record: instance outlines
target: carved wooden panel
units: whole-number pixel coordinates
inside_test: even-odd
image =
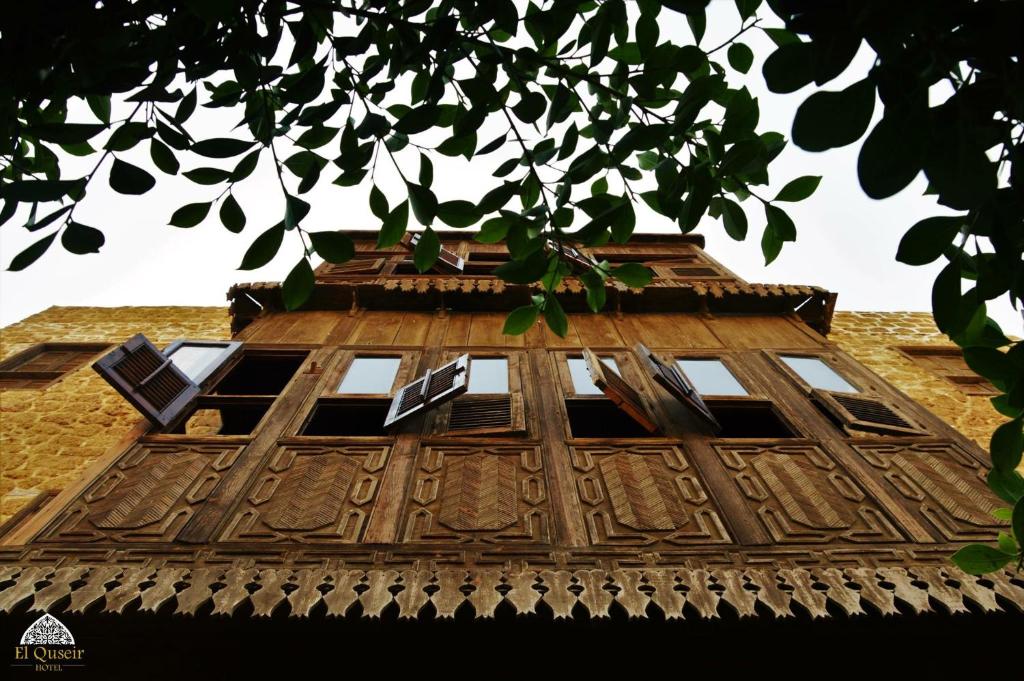
[[[404,542],[550,542],[550,509],[540,449],[534,446],[426,446],[419,452],[412,493],[407,505]]]
[[[861,487],[822,450],[814,445],[767,446],[749,445],[715,445],[721,458],[748,504],[777,543],[834,542],[898,542],[904,539],[875,501],[868,496]]]
[[[245,495],[221,536],[221,541],[278,541],[352,543],[360,539],[389,456],[390,447],[385,445],[345,446],[323,446],[296,445],[279,447]]]
[[[718,512],[680,447],[669,445],[625,447],[570,447],[577,495],[581,503],[591,541],[595,544],[649,544],[661,541],[676,544],[729,543],[731,540]]]
[[[999,522],[990,513],[1003,505],[989,490],[986,482],[987,470],[953,443],[911,444],[882,444],[866,443],[852,445],[868,463],[881,471],[884,478],[901,496],[909,501],[949,541],[979,540],[988,541],[998,531],[1005,530],[1005,524]]]
[[[180,529],[212,491],[243,449],[243,445],[155,444],[138,444],[131,449],[113,466],[104,473],[42,532],[38,541],[92,542],[101,541],[126,542],[172,542]]]

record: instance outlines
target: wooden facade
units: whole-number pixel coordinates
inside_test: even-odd
[[[584,258],[648,264],[657,278],[643,291],[609,283],[607,312],[586,313],[582,287],[570,277],[557,293],[569,314],[569,333],[561,339],[540,323],[519,337],[501,334],[505,314],[529,298],[531,288],[505,284],[490,273],[505,257],[501,248],[450,235],[444,272],[420,274],[411,269],[408,250],[374,251],[372,234],[358,234],[357,259],[318,268],[315,294],[302,312],[283,312],[277,283],[239,285],[229,293],[236,344],[198,375],[174,368],[175,380],[191,384],[185,404],[155,409],[157,425],[141,429],[39,512],[17,521],[2,539],[0,611],[22,606],[119,612],[135,601],[143,611],[234,613],[243,603],[264,616],[283,607],[302,617],[318,608],[342,616],[358,602],[365,616],[393,606],[410,618],[430,603],[440,618],[469,607],[477,617],[490,617],[502,603],[529,614],[542,600],[557,617],[606,616],[615,603],[634,617],[656,608],[672,619],[688,608],[707,618],[728,606],[740,614],[806,612],[810,615],[1024,609],[1024,589],[1006,572],[978,580],[955,569],[947,559],[961,544],[993,538],[1002,525],[990,513],[1001,505],[985,485],[987,453],[830,343],[827,337],[835,296],[815,287],[748,284],[704,253],[700,237],[640,235],[628,245],[584,250]],[[368,389],[349,390],[357,368]]]

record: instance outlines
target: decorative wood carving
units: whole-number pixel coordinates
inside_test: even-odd
[[[739,490],[775,541],[780,543],[831,542],[899,542],[905,540],[876,502],[817,445],[716,445],[723,464],[730,470]]]
[[[532,446],[502,446],[468,447],[429,446],[422,449],[418,455],[414,486],[405,517],[404,542],[549,542],[550,513],[546,482],[539,448]]]
[[[360,539],[389,456],[390,447],[377,445],[357,446],[309,446],[291,445],[278,448],[263,471],[256,477],[222,534],[221,541],[279,541],[351,543]]]
[[[161,542],[173,541],[178,531],[207,497],[241,452],[242,445],[183,444],[137,444],[122,456],[119,461],[104,473],[44,530],[37,541],[48,542]]]
[[[668,445],[625,447],[571,447],[570,453],[576,484],[576,491],[582,507],[591,541],[596,544],[634,544],[645,545],[662,541],[672,544],[731,543],[730,538],[719,513],[710,500],[701,482],[680,447]]]
[[[990,514],[1002,504],[990,493],[986,482],[987,470],[954,443],[887,444],[853,444],[854,449],[869,463],[881,472],[885,479],[898,494],[912,505],[949,541],[989,540],[996,532],[1005,530],[1005,526]]]

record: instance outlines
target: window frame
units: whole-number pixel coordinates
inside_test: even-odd
[[[895,350],[912,362],[916,367],[944,380],[952,384],[963,394],[976,397],[993,397],[1004,394],[987,379],[979,375],[971,369],[964,359],[962,349],[956,346],[944,345],[900,345],[893,346]],[[943,371],[938,367],[932,367],[920,362],[921,358],[929,356],[948,357],[957,357],[964,365],[965,369],[960,373],[951,373]]]
[[[97,356],[110,350],[113,343],[107,342],[44,342],[35,344],[0,361],[0,390],[44,390],[60,381],[67,375],[78,370],[96,360]],[[48,351],[74,351],[89,355],[74,367],[63,371],[21,371],[17,367]],[[3,386],[5,380],[40,381],[39,385],[17,386]]]
[[[456,437],[489,436],[510,436],[521,437],[529,434],[529,421],[526,417],[527,407],[524,395],[524,386],[529,384],[529,379],[524,380],[524,371],[529,371],[525,352],[514,350],[505,351],[488,349],[484,350],[472,350],[465,348],[445,349],[441,355],[440,364],[446,364],[464,354],[469,356],[469,378],[467,382],[467,391],[433,410],[432,420],[424,431],[432,436]],[[456,402],[463,404],[477,403],[497,399],[508,395],[510,415],[510,423],[508,427],[495,426],[452,430],[450,426],[452,410],[456,408]],[[472,380],[473,361],[488,359],[506,359],[508,378],[508,391],[500,393],[470,393],[468,387]]]
[[[784,361],[783,356],[816,359],[821,361],[844,380],[857,390],[853,393],[845,393],[852,395],[865,394],[869,395],[873,393],[860,376],[855,376],[848,366],[833,354],[829,352],[797,351],[780,351],[762,350],[763,355],[767,357],[772,365],[779,370],[799,389],[804,393],[808,395],[819,389],[812,386]]]
[[[207,387],[207,382],[214,383],[208,380],[216,374],[237,356],[241,357],[243,342],[239,341],[224,341],[193,339],[177,339],[166,346],[162,352],[166,357],[171,358],[176,351],[184,346],[205,346],[222,347],[221,352],[213,359],[208,362],[206,367],[200,372],[198,376],[191,379],[202,388]]]

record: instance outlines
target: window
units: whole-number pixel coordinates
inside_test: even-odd
[[[518,354],[510,357],[488,357],[470,356],[468,367],[469,376],[466,394],[454,399],[447,411],[447,421],[441,413],[440,421],[446,425],[440,433],[451,435],[514,435],[526,432],[525,407],[521,391],[521,383],[518,373]],[[514,389],[510,390],[510,376],[514,377]],[[510,367],[514,373],[510,375]]]
[[[440,249],[438,257],[432,269],[441,273],[460,274],[464,272],[464,259],[443,246]],[[400,244],[409,251],[414,251],[419,241],[421,235],[417,233],[411,233],[407,232],[401,239]],[[395,273],[408,273],[399,270],[407,263],[412,263],[412,260],[406,260],[396,266]],[[414,273],[419,273],[413,265]]]
[[[41,389],[87,363],[99,352],[108,348],[108,343],[45,343],[36,345],[9,358],[0,363],[0,389]]]
[[[336,391],[342,394],[390,394],[402,359],[398,357],[355,357]]]
[[[860,391],[852,385],[821,359],[816,357],[787,356],[783,355],[781,359],[811,388],[835,392],[856,393]]]
[[[434,370],[428,370],[425,374],[409,384],[399,389],[391,403],[384,424],[385,428],[393,426],[417,414],[428,411],[466,392],[467,388],[467,374],[469,370],[469,355],[462,355],[452,361]]]
[[[330,279],[338,277],[365,276],[379,273],[385,262],[385,258],[375,257],[356,257],[342,264],[325,263],[318,268],[316,273],[317,279]]]
[[[178,368],[196,384],[202,384],[217,369],[222,366],[241,349],[242,343],[230,341],[203,341],[181,340],[173,343],[164,350],[164,355],[170,358]]]
[[[703,395],[746,396],[749,394],[732,373],[720,359],[678,359],[676,363],[680,369],[690,380],[697,391]]]
[[[977,396],[994,396],[1002,393],[988,381],[974,372],[964,361],[961,348],[955,347],[928,346],[900,346],[896,348],[916,364],[949,381],[965,394]]]
[[[787,355],[777,356],[767,353],[799,387],[806,391],[818,408],[838,427],[852,436],[866,432],[882,435],[920,435],[925,434],[913,419],[895,404],[878,395],[866,392],[855,386],[820,357]]]
[[[584,349],[583,358],[567,357],[568,380],[571,384],[573,397],[565,399],[566,412],[572,437],[644,437],[656,432],[659,428],[651,415],[643,398],[621,375],[621,369],[613,357],[602,358],[589,349]]]

